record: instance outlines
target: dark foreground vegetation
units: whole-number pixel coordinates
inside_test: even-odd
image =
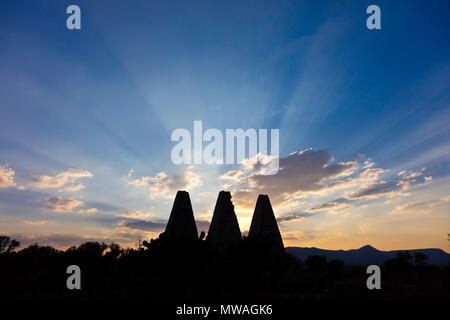
[[[175,244],[165,241],[164,233],[149,242],[144,241],[142,247],[135,249],[124,249],[113,243],[109,245],[97,242],[89,242],[61,251],[48,246],[33,245],[18,251],[19,243],[6,237],[0,237],[0,249],[1,299],[96,299],[101,298],[171,300],[189,300],[216,301],[220,299],[249,299],[294,301],[304,299],[435,299],[449,299],[449,266],[443,267],[426,265],[426,256],[417,254],[413,257],[407,252],[402,252],[382,266],[381,290],[368,290],[366,286],[366,266],[350,267],[337,260],[328,261],[322,256],[312,256],[303,261],[261,242],[250,241],[245,237],[241,243],[226,252],[213,251],[201,235],[200,240]],[[66,283],[68,276],[66,270],[69,265],[78,265],[81,269],[81,290],[67,290]]]

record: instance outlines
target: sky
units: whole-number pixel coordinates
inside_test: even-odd
[[[164,229],[177,190],[188,190],[199,230],[207,231],[219,190],[230,190],[242,233],[248,231],[258,194],[269,194],[285,246],[317,247],[327,249],[353,249],[369,244],[381,250],[439,248],[449,252],[450,213],[450,47],[448,21],[449,1],[170,1],[117,0],[71,1],[1,0],[0,13],[0,233],[17,239],[25,246],[36,242],[64,248],[86,241],[118,242],[124,246],[133,246],[139,234],[143,239],[156,238]],[[175,165],[171,160],[171,133],[178,127],[193,131],[194,120],[202,121],[204,129],[279,129],[280,171],[274,175],[263,175],[257,166],[246,163],[234,165]],[[66,8],[73,3],[81,8],[81,30],[68,30]],[[366,8],[373,3],[381,8],[381,30],[368,30]]]

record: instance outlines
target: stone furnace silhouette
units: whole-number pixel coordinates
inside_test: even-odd
[[[276,221],[268,195],[262,195],[261,193],[258,197],[252,220],[250,228],[248,235],[248,239],[251,240],[263,241],[272,245],[276,247],[284,250],[284,247],[281,235],[278,228],[277,221]]]
[[[242,237],[239,225],[232,201],[230,192],[226,191],[221,191],[218,196],[212,219],[209,228],[206,240],[210,247],[219,251],[225,251],[237,245],[242,241]],[[182,243],[188,241],[194,241],[199,239],[198,234],[190,199],[188,191],[178,191],[173,206],[164,234],[164,239],[170,242]],[[268,195],[259,195],[256,204],[248,236],[248,240],[257,244],[263,244],[272,248],[284,250],[283,242]],[[202,241],[204,234],[202,231],[202,237]]]
[[[178,191],[171,212],[164,234],[167,240],[171,242],[190,241],[194,241],[198,239],[198,233],[195,221],[191,203],[189,193],[185,191]]]
[[[238,244],[242,239],[241,233],[238,222],[231,199],[231,193],[226,191],[221,191],[218,196],[212,219],[206,240],[214,248],[219,250],[226,250]]]

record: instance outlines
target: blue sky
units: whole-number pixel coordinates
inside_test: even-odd
[[[269,192],[278,218],[296,216],[295,221],[280,224],[285,242],[295,245],[351,248],[368,243],[386,249],[432,246],[449,250],[445,234],[449,231],[448,208],[449,172],[450,149],[449,112],[450,74],[448,17],[450,5],[447,1],[377,1],[250,1],[228,2],[196,1],[20,1],[5,0],[0,3],[0,163],[0,232],[18,236],[24,242],[35,240],[63,246],[81,239],[105,239],[127,243],[139,233],[149,237],[157,234],[167,219],[176,188],[184,188],[190,191],[197,219],[208,223],[218,190],[230,189],[234,195],[242,229],[246,230],[253,209],[241,187],[243,183],[257,183],[261,192]],[[242,168],[223,166],[176,167],[170,161],[170,133],[177,128],[192,129],[194,120],[202,120],[205,128],[280,128],[280,156],[293,172],[293,181],[279,180],[286,192],[283,197],[263,179],[254,182]],[[66,28],[66,7],[72,4],[81,6],[82,30],[71,31]],[[365,25],[367,8],[372,3],[381,7],[381,30],[368,30]],[[305,164],[306,159],[329,165],[349,164],[335,169],[344,176],[330,176]],[[326,183],[346,176],[350,180],[341,190],[330,190]],[[307,172],[317,172],[308,182],[321,184],[314,190],[302,183]],[[378,190],[368,198],[351,196],[368,189]],[[223,177],[231,170],[242,170],[238,180]],[[142,229],[131,228],[131,221],[148,226]],[[297,156],[288,156],[293,152],[303,152]]]

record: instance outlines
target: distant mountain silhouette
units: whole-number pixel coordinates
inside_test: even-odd
[[[291,254],[303,261],[304,261],[310,256],[318,255],[320,256],[324,256],[329,260],[333,260],[335,259],[344,261],[344,265],[369,265],[373,264],[382,265],[385,261],[396,257],[399,251],[407,251],[412,255],[417,252],[425,254],[428,258],[427,263],[431,265],[448,265],[450,261],[450,254],[447,253],[440,249],[423,249],[403,250],[381,251],[376,249],[369,244],[358,249],[347,250],[326,250],[313,247],[309,248],[305,247],[287,247],[286,252]]]

